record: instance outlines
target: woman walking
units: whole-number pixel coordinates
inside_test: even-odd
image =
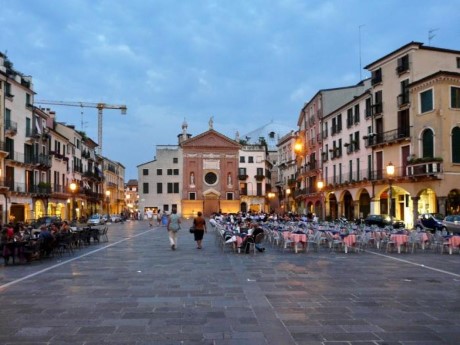
[[[197,243],[197,249],[202,249],[202,240],[205,232],[207,232],[206,226],[206,222],[204,218],[203,216],[202,218],[202,212],[198,211],[196,219],[195,217],[193,223],[195,229],[194,232],[194,238]]]

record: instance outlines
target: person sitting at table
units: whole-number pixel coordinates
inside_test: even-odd
[[[54,236],[55,236],[60,232],[60,228],[54,223],[52,223],[49,228],[50,233]]]
[[[45,256],[49,256],[53,250],[54,248],[55,237],[53,236],[46,225],[42,225],[40,228],[40,232],[39,237],[42,243],[41,250],[41,254],[44,254]]]
[[[244,237],[241,247],[244,248],[246,253],[249,253],[249,243],[254,243],[257,236],[257,235],[265,233],[261,227],[254,227],[251,232],[251,233]],[[260,252],[264,252],[265,248],[259,243],[255,243],[255,248]]]
[[[68,222],[67,221],[63,221],[61,226],[60,229],[60,233],[70,233],[70,226]]]

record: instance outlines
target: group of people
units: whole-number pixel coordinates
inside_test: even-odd
[[[181,228],[181,217],[177,214],[177,210],[174,208],[170,216],[169,214],[168,221],[166,226],[168,233],[169,239],[172,250],[176,250],[177,246],[177,236],[178,232]],[[196,216],[193,220],[193,235],[198,249],[202,249],[202,242],[204,235],[207,231],[206,222],[205,218],[203,216],[201,211],[199,211]]]
[[[264,215],[242,214],[244,213],[236,214],[224,215],[220,213],[216,213],[211,216],[209,222],[211,225],[216,226],[218,222],[227,222],[233,224],[233,230],[230,238],[237,235],[243,237],[243,242],[242,246],[247,249],[251,242],[255,244],[255,248],[260,252],[264,252],[265,248],[259,243],[255,243],[256,236],[263,233],[263,229],[258,225],[259,221],[265,221],[269,219]],[[177,236],[178,232],[181,228],[181,219],[174,208],[172,212],[168,217],[168,220],[166,226],[168,233],[171,249],[172,250],[177,250]],[[205,232],[207,234],[207,228],[206,221],[201,211],[199,211],[193,221],[193,234],[197,249],[202,249],[202,244]]]
[[[162,214],[160,208],[155,214],[154,211],[151,209],[147,209],[145,212],[147,219],[149,223],[149,227],[153,227],[156,219],[156,221],[158,226],[162,225],[161,224],[162,218]]]
[[[0,225],[1,232],[0,239],[0,247],[2,255],[6,264],[8,264],[11,258],[19,258],[20,261],[30,261],[36,256],[49,255],[52,251],[57,238],[62,235],[70,232],[70,224],[66,221],[59,223],[52,223],[49,225],[41,225],[38,234],[33,228],[22,223],[9,223],[3,226]],[[37,246],[39,242],[41,246]]]

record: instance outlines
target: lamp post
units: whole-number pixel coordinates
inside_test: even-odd
[[[287,206],[286,208],[287,212],[290,212],[290,206],[289,197],[291,193],[291,189],[289,188],[287,188],[286,191],[286,200]]]
[[[271,192],[270,191],[267,195],[269,200],[269,213],[271,213],[273,209],[272,204],[273,200],[275,196],[275,193]]]
[[[72,194],[72,209],[71,220],[74,220],[76,212],[76,205],[75,194],[77,190],[77,183],[74,181],[72,181],[69,187]]]
[[[389,202],[388,207],[389,214],[390,216],[391,224],[393,223],[392,206],[392,176],[393,178],[395,172],[395,168],[391,161],[390,161],[386,167],[386,171],[389,182],[389,186],[388,199]]]
[[[110,213],[110,194],[111,194],[110,190],[106,190],[105,195],[106,193],[106,197],[107,211],[107,215],[111,214]]]
[[[322,180],[318,180],[317,183],[317,188],[320,194],[320,198],[321,210],[320,219],[323,220],[324,220],[324,200],[323,195],[324,181]]]

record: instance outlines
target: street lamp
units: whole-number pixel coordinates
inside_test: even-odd
[[[388,177],[389,183],[388,202],[389,200],[388,209],[391,221],[391,225],[392,223],[393,218],[392,211],[392,176],[393,178],[395,172],[395,168],[393,164],[390,161],[386,167],[386,172]]]
[[[297,141],[294,145],[294,150],[296,154],[300,155],[302,153],[303,145],[300,141]]]
[[[76,205],[75,194],[77,190],[77,183],[74,181],[72,181],[69,186],[72,196],[72,209],[71,220],[74,220],[76,213]]]
[[[105,192],[106,196],[107,210],[107,215],[111,214],[110,213],[110,194],[111,194],[110,190],[108,190]]]
[[[322,180],[318,180],[317,183],[317,189],[319,190],[320,194],[321,212],[321,220],[324,220],[324,204],[323,195],[324,181]]]

